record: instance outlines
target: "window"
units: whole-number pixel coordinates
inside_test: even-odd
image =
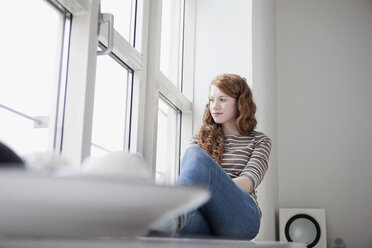
[[[161,7],[162,14],[161,19],[160,56],[160,72],[158,77],[159,87],[158,117],[156,167],[157,182],[160,183],[170,184],[174,183],[179,172],[180,158],[186,142],[192,133],[192,105],[190,99],[192,99],[192,95],[193,61],[193,36],[194,18],[193,13],[194,1],[184,0],[177,0],[175,1],[163,0]],[[187,52],[189,56],[185,56]]]
[[[4,53],[0,59],[8,67],[0,77],[0,119],[8,121],[0,121],[0,139],[12,147],[20,154],[41,151],[59,151],[72,163],[78,165],[88,156],[98,156],[108,152],[120,150],[141,153],[154,172],[162,174],[162,183],[173,183],[178,173],[179,160],[182,149],[182,140],[191,136],[192,111],[193,45],[195,0],[125,0],[121,1],[109,0],[64,0],[24,1],[6,1],[6,10],[1,17],[1,27],[12,39],[0,38]],[[114,16],[113,32],[105,21],[101,24],[100,17]],[[14,20],[15,12],[19,17],[15,24],[7,25],[9,19]],[[102,48],[110,50],[107,55],[96,55]],[[172,131],[163,134],[165,125]]]
[[[179,88],[180,84],[180,78],[182,67],[182,55],[183,33],[183,9],[184,1],[180,0],[162,0],[162,19],[161,26],[162,24],[161,39],[161,46],[160,69],[164,74],[173,84]]]
[[[133,84],[138,82],[141,75],[142,65],[142,55],[133,47],[136,34],[134,27],[138,16],[137,11],[141,1],[124,1],[119,3],[107,0],[99,1],[94,0],[86,10],[86,14],[74,16],[71,38],[71,56],[69,67],[74,69],[69,74],[66,101],[66,110],[62,153],[66,156],[72,158],[77,165],[87,156],[98,156],[113,151],[126,151],[130,149],[131,135],[135,136],[131,131],[133,113],[132,108],[133,94]],[[110,15],[109,11],[115,11],[113,30],[110,30],[110,26],[104,22],[99,26],[98,22],[100,17],[96,15],[99,11]],[[110,39],[109,34],[113,34],[113,45],[108,55],[97,56],[97,50],[109,49]],[[83,51],[81,47],[89,48]],[[99,43],[99,48],[94,45]]]
[[[159,100],[158,123],[157,153],[156,170],[156,182],[160,184],[172,184],[177,177],[179,171],[178,164],[179,166],[180,136],[180,111],[166,101],[161,98]]]
[[[115,18],[114,26],[116,31],[128,41],[132,46],[134,43],[134,27],[133,22],[135,22],[136,4],[136,0],[119,0],[121,1],[113,0],[102,0],[101,3],[101,10],[103,14],[107,12],[113,14]]]
[[[62,87],[59,82],[63,84],[62,80],[64,71],[61,65],[66,58],[70,24],[69,15],[42,1],[24,1],[6,1],[6,10],[0,16],[1,29],[4,34],[9,34],[0,38],[0,45],[3,49],[0,59],[3,69],[0,75],[0,140],[14,149],[18,154],[22,155],[38,151],[52,150],[58,141],[56,137],[60,137],[57,133],[61,119],[61,112],[59,107]]]
[[[132,68],[141,67],[141,65],[130,63],[133,59],[138,59],[138,56],[133,58],[128,52],[128,49],[133,50],[137,36],[135,28],[137,22],[138,10],[142,5],[142,1],[131,0],[119,1],[106,0],[101,2],[102,12],[111,11],[114,15],[114,30],[115,30],[113,50],[109,56],[98,56],[97,59],[93,120],[91,155],[99,155],[107,152],[124,150],[127,151],[130,149],[130,134],[132,106],[132,102],[134,70]],[[104,34],[108,33],[107,27],[101,26],[101,33],[98,38],[98,42],[109,44]],[[106,48],[103,44],[100,46]]]
[[[121,61],[115,58],[107,56],[99,56],[97,59],[97,70],[95,88],[94,107],[91,155],[98,155],[113,151],[128,150],[129,146],[129,119],[128,121],[130,111],[132,78],[133,74],[131,70],[127,68]]]

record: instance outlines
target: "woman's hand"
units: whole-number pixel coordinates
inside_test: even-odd
[[[249,193],[253,190],[253,185],[252,180],[248,177],[244,176],[240,176],[242,177],[239,177],[232,179],[239,187],[243,189]]]

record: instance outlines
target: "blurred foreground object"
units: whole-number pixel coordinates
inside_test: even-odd
[[[143,158],[140,154],[136,153],[131,154],[126,152],[117,151],[98,157],[89,157],[84,160],[82,164],[82,172],[84,173],[98,175],[119,177],[123,177],[127,179],[136,180],[144,182],[154,182],[152,175],[150,166],[148,166]]]
[[[0,167],[24,168],[25,167],[24,164],[23,160],[11,149],[7,146],[1,142],[0,143]]]
[[[162,217],[190,211],[202,205],[211,197],[208,190],[196,187],[168,186],[160,186],[152,183],[128,182],[128,180],[106,180],[110,177],[92,177],[88,176],[76,177],[60,177],[52,176],[46,173],[38,173],[25,170],[3,170],[0,174],[0,236],[18,237],[49,238],[130,237],[140,236],[146,233],[149,226]]]

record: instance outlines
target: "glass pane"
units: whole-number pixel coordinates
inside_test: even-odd
[[[159,184],[172,184],[174,183],[178,173],[178,163],[179,145],[178,147],[179,130],[178,125],[179,127],[179,111],[175,109],[161,99],[159,99],[158,122],[157,145],[156,177],[156,182]]]
[[[110,13],[114,15],[114,26],[115,30],[121,34],[127,41],[133,44],[132,30],[134,26],[133,20],[135,15],[134,11],[136,2],[136,0],[101,0],[101,13]]]
[[[160,68],[161,70],[168,79],[174,84],[178,86],[179,82],[178,77],[179,79],[180,72],[179,72],[181,65],[181,43],[183,39],[182,37],[183,11],[183,0],[163,0],[162,7],[162,16],[161,39],[161,45]]]
[[[116,151],[122,151],[126,148],[127,138],[126,138],[129,126],[127,123],[127,107],[130,106],[129,102],[130,98],[128,97],[130,90],[130,85],[132,73],[116,61],[111,56],[97,56],[97,65],[95,91],[94,104],[93,123],[92,138],[91,155],[95,156],[103,154],[107,152]]]
[[[32,119],[38,118],[39,115],[44,119],[43,123],[48,126],[49,119],[55,118],[56,109],[60,46],[63,34],[59,30],[62,14],[43,1],[35,1],[23,0],[21,1],[6,1],[6,11],[2,11],[0,18],[0,24],[2,35],[0,39],[0,45],[3,49],[0,58],[1,69],[0,78],[0,141],[5,143],[21,156],[33,152],[43,152],[53,148],[53,137],[49,137],[49,133],[54,133],[48,129],[54,127],[36,128]]]
[[[143,18],[143,1],[145,0],[137,0],[136,3],[136,11],[135,30],[135,42],[134,40],[135,45],[134,45],[137,50],[141,53],[142,53],[142,36]]]

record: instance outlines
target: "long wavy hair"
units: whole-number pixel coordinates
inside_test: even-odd
[[[250,135],[257,125],[257,121],[255,117],[256,110],[256,106],[253,100],[252,92],[247,83],[246,79],[234,74],[222,74],[215,77],[211,82],[210,87],[213,85],[219,88],[225,94],[236,99],[237,101],[237,117],[235,121],[235,126],[241,135]],[[221,164],[222,157],[225,147],[225,135],[221,124],[217,124],[212,117],[210,110],[210,103],[209,100],[205,107],[203,118],[203,122],[198,135],[198,145],[207,153],[219,164]]]

